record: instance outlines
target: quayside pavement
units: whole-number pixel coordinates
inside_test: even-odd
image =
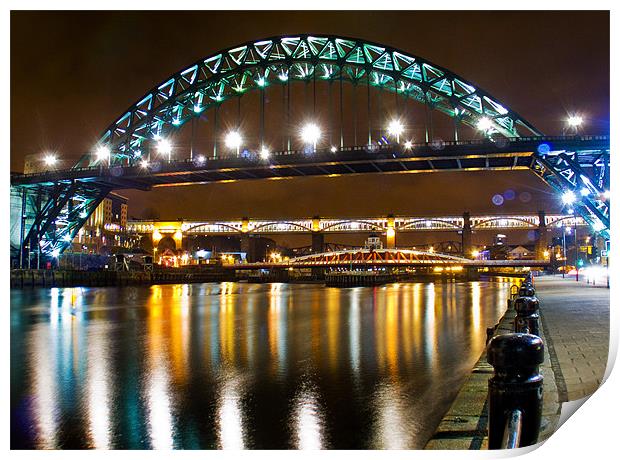
[[[559,418],[561,403],[580,399],[593,393],[602,382],[607,362],[609,339],[609,320],[610,292],[605,283],[589,284],[583,278],[577,283],[574,276],[565,278],[558,276],[541,276],[534,279],[536,294],[539,299],[542,324],[542,337],[545,344],[545,359],[540,369],[544,379],[543,416],[539,440],[544,441],[555,431]],[[425,448],[433,450],[440,449],[487,449],[487,390],[488,380],[492,375],[492,367],[487,364],[485,351]],[[513,309],[507,311],[497,327],[496,334],[512,332],[512,321],[515,314]]]

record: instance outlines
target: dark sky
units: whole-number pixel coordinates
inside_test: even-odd
[[[53,150],[68,162],[91,148],[105,128],[151,87],[202,57],[243,42],[281,34],[318,33],[357,37],[395,47],[447,68],[483,88],[547,134],[560,134],[567,113],[578,112],[585,116],[587,133],[609,133],[609,13],[603,12],[198,12],[11,12],[11,170],[21,171],[24,155]],[[163,218],[206,218],[326,216],[405,214],[457,214],[463,211],[507,213],[557,208],[557,199],[545,184],[528,172],[483,172],[342,177],[166,188],[150,192],[123,191],[130,199],[130,214],[140,217],[145,207],[154,206]],[[498,208],[491,203],[491,197],[508,189],[532,194],[530,201],[508,200]]]

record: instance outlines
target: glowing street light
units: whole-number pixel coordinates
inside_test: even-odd
[[[157,150],[159,154],[168,156],[168,160],[170,163],[171,159],[172,145],[170,141],[166,139],[162,138],[158,140],[157,146]]]
[[[237,156],[239,154],[239,150],[242,143],[242,137],[239,131],[234,130],[229,132],[228,132],[225,138],[225,143],[228,148],[232,149],[236,149]]]
[[[407,150],[412,150],[410,149],[414,146],[413,145],[412,141],[408,140],[404,143],[404,148]]]
[[[43,160],[45,165],[49,167],[54,166],[57,162],[58,161],[56,156],[53,154],[46,154]]]
[[[577,115],[572,115],[568,117],[567,122],[568,126],[574,129],[576,129],[577,128],[583,124],[583,119],[581,116]]]
[[[149,164],[147,160],[143,160],[140,162],[140,166],[145,169],[148,168]]]
[[[477,129],[486,133],[487,132],[493,127],[493,124],[491,120],[487,117],[483,117],[478,120],[477,125]]]
[[[473,250],[472,253],[473,258],[476,259],[477,259],[480,254],[481,253],[477,250]]]
[[[338,147],[332,146],[330,150],[332,153],[336,153],[338,149],[336,148]]]
[[[107,146],[103,145],[98,147],[95,153],[98,161],[105,161],[107,160],[109,165],[111,154],[110,148]]]
[[[321,136],[321,131],[318,125],[314,123],[308,123],[302,128],[301,133],[301,137],[304,142],[308,144],[313,144],[313,150],[316,151],[316,147],[317,143]]]
[[[576,201],[576,197],[574,192],[569,190],[565,192],[562,196],[562,202],[567,205],[571,205],[572,204]]]
[[[263,146],[260,152],[260,155],[261,159],[266,160],[268,159],[270,155],[270,150]]]
[[[392,120],[389,124],[387,128],[390,135],[396,137],[397,141],[397,143],[400,143],[400,136],[404,130],[404,128],[402,124],[399,120]]]

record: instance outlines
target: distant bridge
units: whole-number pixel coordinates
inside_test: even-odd
[[[399,249],[356,249],[350,250],[321,253],[298,257],[283,261],[223,264],[224,268],[238,270],[273,269],[329,268],[418,267],[449,267],[460,266],[465,268],[502,267],[539,267],[543,268],[549,266],[550,262],[546,260],[474,260],[457,256],[427,251],[423,251]]]
[[[161,235],[173,234],[180,230],[184,238],[194,235],[221,235],[242,234],[265,235],[292,234],[306,234],[314,232],[331,233],[356,233],[373,232],[382,233],[391,228],[398,232],[451,231],[459,232],[464,228],[467,217],[462,216],[399,216],[346,218],[342,219],[330,218],[312,218],[277,220],[257,220],[251,219],[200,221],[179,220],[175,221],[141,220],[132,220],[127,223],[128,233],[150,235],[157,232]],[[471,230],[538,230],[541,224],[540,214],[512,215],[479,215],[469,217]],[[543,225],[547,227],[566,226],[570,227],[588,225],[583,218],[570,215],[552,214],[544,216]]]

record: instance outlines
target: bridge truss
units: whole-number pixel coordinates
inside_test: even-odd
[[[478,268],[485,267],[545,267],[549,265],[549,261],[539,260],[474,260],[447,254],[425,251],[398,249],[356,249],[314,254],[292,258],[286,261],[278,262],[239,263],[224,265],[225,268],[239,270],[290,268],[312,268],[316,267],[331,268],[359,268],[382,267],[432,267],[455,266]]]

